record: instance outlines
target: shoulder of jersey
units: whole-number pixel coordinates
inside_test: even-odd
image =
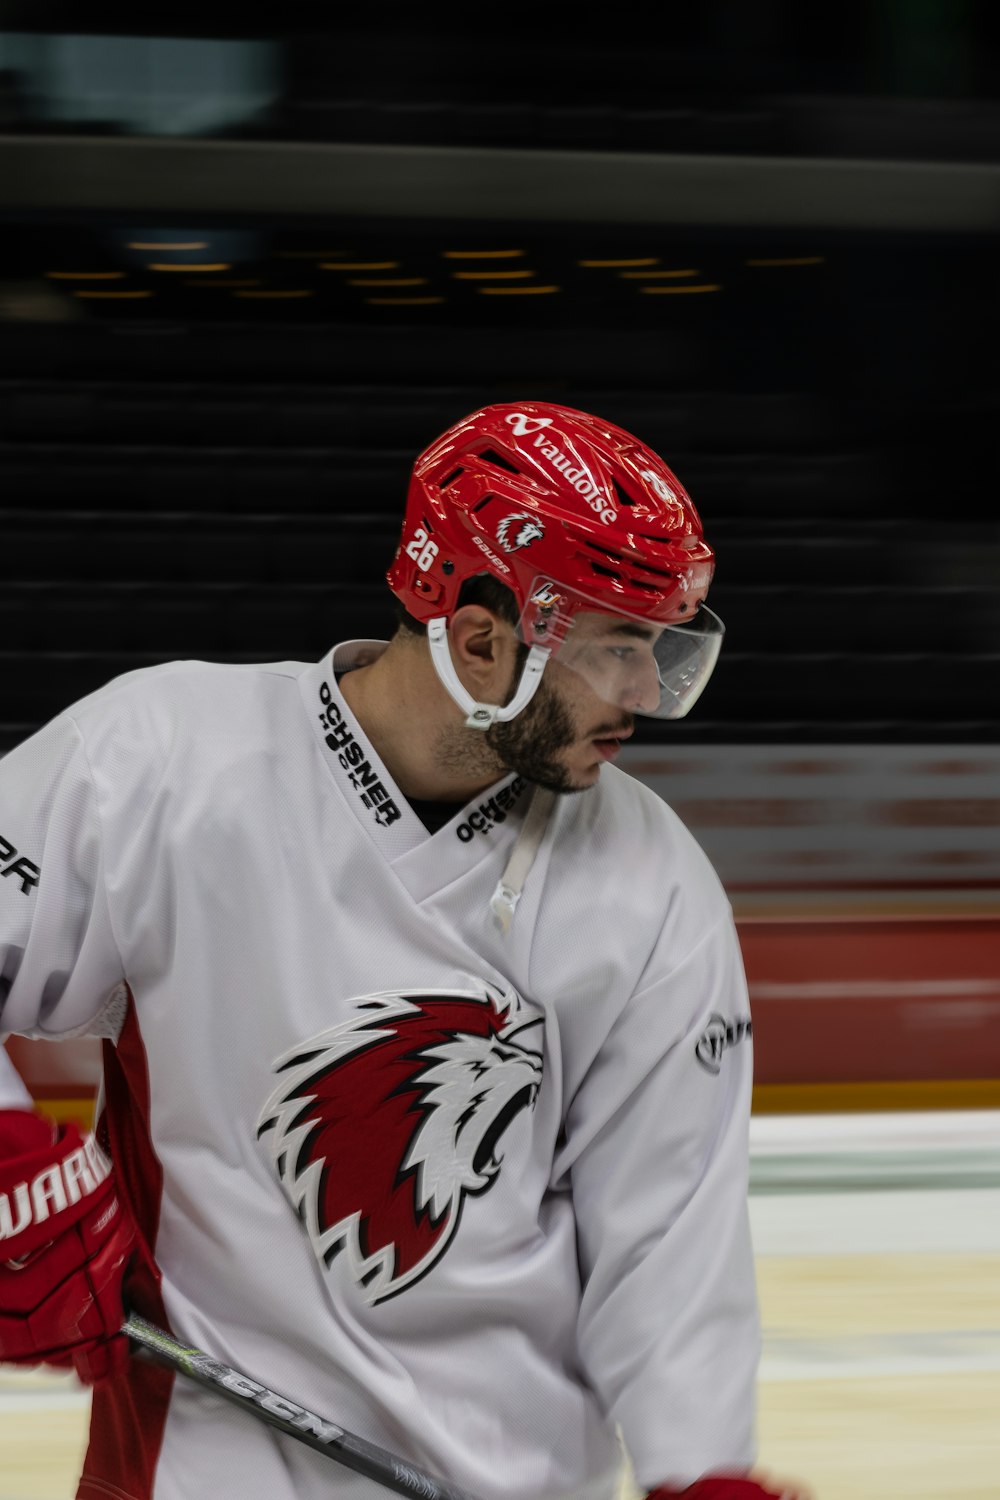
[[[622,838],[638,838],[644,842],[682,826],[677,815],[654,790],[631,774],[613,765],[605,765],[596,786],[580,796],[563,799],[574,811],[578,809],[584,823],[605,834],[616,834]]]
[[[202,736],[242,720],[252,723],[256,708],[273,699],[297,698],[297,679],[309,664],[290,662],[235,664],[187,660],[168,662],[122,674],[70,706],[66,711],[88,738],[115,724],[142,727],[155,734],[158,724],[169,730],[171,739],[183,725]]]
[[[597,786],[579,796],[559,798],[561,838],[557,838],[553,859],[566,861],[568,869],[594,868],[587,858],[588,852],[598,864],[608,863],[608,879],[627,881],[640,877],[648,897],[657,889],[667,903],[673,890],[701,891],[705,899],[726,899],[710,859],[677,812],[652,788],[615,765],[603,766]]]

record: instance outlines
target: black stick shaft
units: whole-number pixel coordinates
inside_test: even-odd
[[[121,1331],[150,1356],[244,1409],[250,1414],[355,1471],[403,1495],[420,1500],[476,1500],[471,1494],[325,1419],[201,1351],[181,1343],[162,1330],[133,1313],[128,1316]]]

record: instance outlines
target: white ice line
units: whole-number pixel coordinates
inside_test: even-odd
[[[989,1329],[945,1332],[910,1332],[807,1337],[765,1336],[760,1372],[762,1381],[797,1380],[856,1379],[964,1373],[1000,1373],[1000,1331]]]
[[[0,1417],[15,1412],[72,1411],[83,1411],[89,1408],[91,1398],[89,1392],[48,1392],[40,1390],[36,1392],[0,1392]]]

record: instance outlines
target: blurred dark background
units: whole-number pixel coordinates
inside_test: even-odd
[[[166,658],[316,659],[338,638],[386,634],[392,617],[385,585],[412,457],[445,426],[484,401],[537,397],[590,409],[634,431],[660,452],[692,491],[720,557],[713,602],[730,632],[715,679],[689,721],[643,727],[641,739],[683,745],[996,746],[1000,724],[1000,528],[997,523],[998,251],[1000,244],[1000,12],[994,5],[923,0],[826,6],[720,1],[594,16],[573,4],[509,10],[431,6],[337,17],[318,27],[251,29],[233,12],[0,4],[0,482],[4,567],[0,752],[111,675]]]
[[[236,661],[320,658],[336,640],[390,632],[389,566],[413,457],[445,427],[485,401],[544,398],[603,414],[659,450],[694,495],[720,559],[711,600],[729,628],[718,671],[689,720],[643,721],[621,764],[661,793],[695,832],[733,898],[743,940],[759,1044],[754,1109],[986,1107],[1000,1099],[1000,670],[1000,538],[997,459],[1000,207],[1000,6],[927,0],[828,5],[729,0],[649,7],[409,7],[260,12],[0,3],[0,508],[3,548],[0,755],[76,698],[128,669],[180,657]],[[32,1086],[58,1099],[69,1087],[44,1054]],[[89,1089],[97,1065],[82,1048],[59,1059]]]

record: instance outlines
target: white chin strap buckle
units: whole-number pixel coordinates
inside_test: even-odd
[[[550,654],[549,649],[535,645],[531,647],[516,691],[510,702],[504,706],[480,702],[474,699],[461,682],[454,667],[447,638],[447,617],[440,617],[428,622],[427,631],[433,664],[442,683],[454,701],[466,715],[465,723],[467,727],[486,730],[496,721],[505,722],[511,720],[525,708],[537,689]]]

